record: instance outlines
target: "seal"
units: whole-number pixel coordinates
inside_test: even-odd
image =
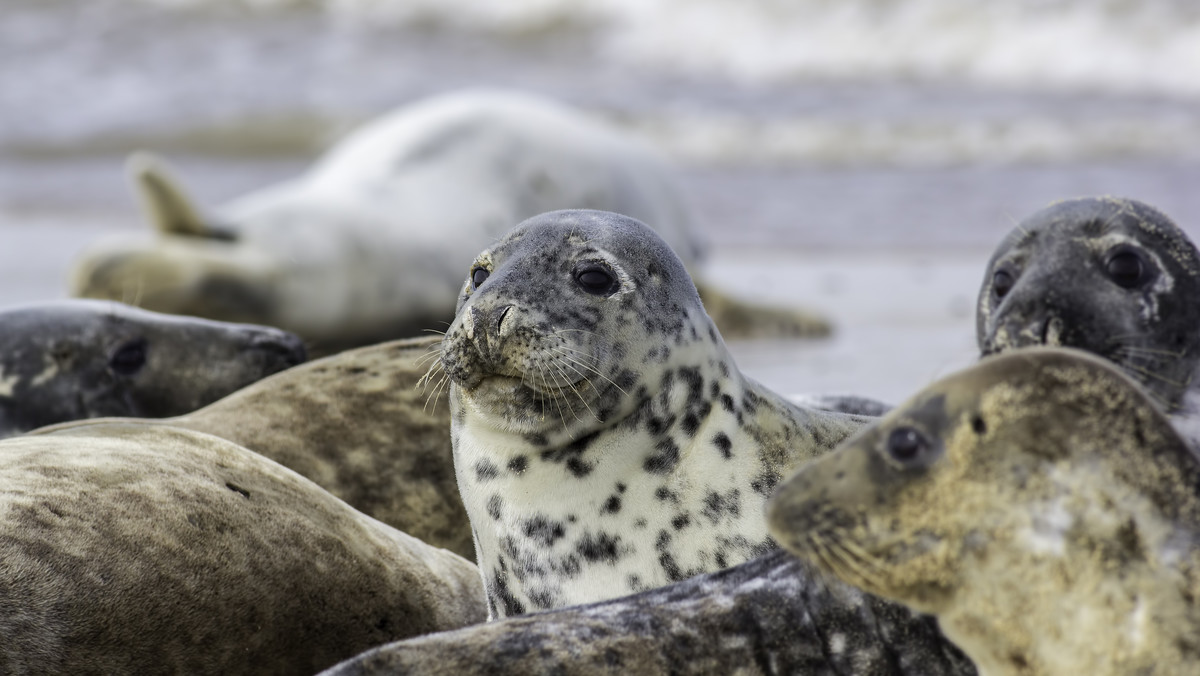
[[[808,464],[782,485],[767,507],[770,531],[784,547],[849,583],[936,616],[943,632],[987,674],[1190,674],[1200,661],[1200,610],[1195,592],[1200,586],[1200,461],[1141,387],[1110,363],[1075,349],[1030,348],[990,358],[930,386],[835,452]]]
[[[816,577],[807,565],[779,550],[737,566],[619,599],[522,616],[385,645],[337,665],[321,676],[380,676],[384,674],[485,673],[498,676],[561,673],[583,676],[617,676],[625,674],[870,674],[874,676],[973,676],[976,672],[970,661],[941,635],[931,617],[914,614],[905,607],[863,593],[828,578]]]
[[[472,564],[362,515],[297,474],[225,440],[192,431],[131,421],[11,438],[0,443],[0,608],[0,673],[106,673],[281,674],[314,673],[378,644],[483,621],[486,613],[478,573]]]
[[[471,523],[492,618],[611,598],[734,565],[772,549],[759,509],[780,478],[803,461],[827,451],[865,423],[862,417],[800,409],[739,373],[679,258],[647,225],[619,214],[583,210],[553,212],[525,221],[474,260],[437,362],[450,382],[451,430],[457,480]]]
[[[154,422],[211,434],[236,443],[296,471],[363,513],[430,544],[474,560],[475,552],[468,518],[458,492],[453,463],[447,390],[420,383],[441,343],[441,336],[428,336],[355,349],[310,362],[259,381],[193,413]],[[47,431],[84,427],[97,421],[85,421],[49,427]]]
[[[1116,364],[1145,387],[1187,437],[1200,440],[1200,379],[1195,378],[1200,365],[1200,254],[1185,233],[1164,213],[1139,201],[1107,197],[1093,197],[1057,202],[1022,221],[1000,244],[989,263],[978,297],[976,331],[980,351],[986,355],[1032,345],[1056,345],[1087,350]]]
[[[21,306],[0,312],[0,438],[57,422],[104,416],[165,417],[193,411],[263,377],[303,362],[306,354],[299,337],[276,329],[159,314],[112,302],[71,300]]]
[[[557,208],[596,208],[625,213],[655,224],[661,234],[689,264],[697,264],[705,251],[685,202],[664,162],[642,144],[576,111],[534,96],[495,90],[466,90],[420,101],[365,125],[332,149],[305,176],[249,194],[219,209],[215,217],[194,206],[162,164],[148,155],[132,156],[128,169],[147,216],[157,231],[156,237],[119,237],[100,242],[82,256],[72,274],[72,295],[137,301],[144,307],[160,311],[277,326],[296,332],[322,353],[413,335],[451,320],[462,264],[521,220]],[[705,301],[744,335],[823,335],[829,332],[828,322],[799,310],[758,307],[709,288]]]

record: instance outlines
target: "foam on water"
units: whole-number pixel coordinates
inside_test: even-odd
[[[1200,96],[1200,4],[1179,0],[814,0],[428,0],[138,0],[173,6],[233,4],[269,11],[303,7],[320,9],[347,19],[515,37],[581,30],[597,33],[603,57],[627,64],[710,77],[717,74],[742,82],[782,81],[804,79],[910,79],[964,81],[1012,87]]]

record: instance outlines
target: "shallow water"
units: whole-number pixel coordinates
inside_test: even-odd
[[[743,370],[784,392],[853,392],[895,401],[973,358],[973,301],[989,251],[1017,220],[1053,200],[1087,194],[1120,194],[1162,207],[1195,236],[1200,215],[1200,13],[1188,2],[989,1],[913,0],[904,3],[747,0],[525,0],[503,3],[457,0],[5,0],[0,28],[0,305],[61,296],[74,253],[106,231],[141,227],[120,171],[123,154],[140,147],[168,153],[195,197],[208,206],[296,173],[351,125],[423,95],[467,85],[513,86],[555,96],[641,136],[674,160],[714,248],[707,275],[738,294],[822,310],[836,322],[838,332],[828,341],[742,343],[733,347]]]

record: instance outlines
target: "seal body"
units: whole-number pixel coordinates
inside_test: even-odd
[[[1200,364],[1200,255],[1186,234],[1157,209],[1135,200],[1101,197],[1063,201],[1047,207],[1020,223],[996,249],[986,271],[977,304],[977,339],[983,355],[1031,345],[1058,345],[1086,350],[1117,364],[1131,377],[1140,382],[1193,442],[1200,437],[1200,382],[1196,377]]]
[[[305,361],[305,348],[298,337],[277,329],[165,315],[111,302],[74,300],[23,306],[0,312],[0,438],[61,421],[104,416],[165,417],[193,411],[263,377]]]
[[[529,95],[493,90],[469,90],[420,101],[365,125],[329,151],[305,176],[246,195],[207,217],[191,203],[160,164],[142,155],[131,160],[130,171],[148,214],[159,231],[158,238],[118,238],[99,243],[79,261],[72,276],[74,295],[137,301],[149,309],[235,321],[252,321],[293,330],[323,352],[413,335],[450,320],[463,264],[522,219],[559,208],[597,208],[625,213],[649,221],[689,264],[698,260],[703,248],[692,228],[692,218],[663,162],[646,147],[566,107]],[[713,290],[709,299],[750,335],[757,326],[774,335],[827,334],[828,324],[803,312],[753,307]]]
[[[618,599],[513,618],[381,646],[324,672],[324,676],[446,673],[511,675],[563,673],[591,676],[634,674],[827,674],[939,676],[975,674],[974,665],[940,634],[932,618],[915,614],[900,605],[869,596],[829,578],[816,577],[807,565],[779,550],[735,567]]]
[[[987,674],[1191,674],[1200,659],[1200,610],[1195,602],[1200,576],[1200,554],[1196,545],[1200,527],[1200,460],[1136,383],[1102,360],[1075,350],[1032,348],[992,358],[930,386],[832,454],[812,462],[783,484],[767,509],[772,533],[783,546],[852,584],[936,616],[943,631]]]
[[[451,553],[427,545],[360,514],[297,474],[231,443],[209,435],[158,425],[120,422],[10,439],[0,443],[0,558],[5,562],[0,575],[0,672],[111,673],[282,674],[311,673],[381,642],[467,625],[484,618],[483,596],[474,566]]]
[[[446,388],[420,382],[440,346],[441,336],[396,341],[347,351],[293,368],[247,387],[193,413],[155,422],[211,434],[231,441],[296,471],[363,513],[430,544],[473,560],[475,553],[468,519],[457,490],[452,457],[449,408]],[[54,426],[38,432],[86,427],[100,420]]]
[[[800,462],[825,451],[863,424],[859,417],[799,409],[741,375],[709,319],[680,260],[650,228],[630,218],[604,212],[570,211],[549,213],[524,222],[475,260],[459,301],[457,315],[444,340],[440,365],[450,380],[454,460],[459,485],[471,522],[493,617],[616,597],[733,565],[771,549],[759,509],[779,479]]]

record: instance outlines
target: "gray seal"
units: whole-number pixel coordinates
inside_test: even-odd
[[[778,481],[805,460],[824,453],[865,423],[863,418],[796,407],[740,373],[706,312],[681,261],[649,227],[626,216],[596,211],[558,211],[535,217],[516,227],[473,262],[438,363],[450,381],[454,462],[459,486],[471,523],[493,618],[599,600],[655,587],[740,563],[772,549],[759,509]]]
[[[476,567],[452,553],[436,549],[361,514],[288,469],[215,436],[131,420],[6,439],[0,445],[0,583],[0,673],[115,673],[282,674],[313,673],[381,643],[480,622],[486,613]]]
[[[782,674],[880,676],[969,676],[977,673],[969,660],[940,634],[933,619],[820,576],[786,552],[776,551],[741,565],[619,599],[522,616],[381,646],[323,672],[322,676],[374,676],[408,674],[491,674],[497,676],[567,673],[578,676],[757,674]]]
[[[360,511],[421,540],[473,560],[475,555],[469,523],[455,480],[450,433],[450,415],[446,389],[420,382],[440,348],[441,336],[401,340],[350,350],[292,368],[253,384],[193,413],[153,422],[204,432],[233,442],[296,471]],[[49,427],[47,431],[85,427],[98,421],[84,421]]]
[[[141,153],[130,159],[128,172],[157,236],[108,238],[89,249],[73,269],[72,295],[120,300],[136,298],[141,306],[160,311],[277,326],[296,332],[323,353],[417,334],[450,321],[463,264],[521,220],[558,208],[598,208],[629,214],[652,224],[689,264],[698,264],[705,250],[683,196],[666,164],[648,147],[585,114],[545,99],[510,91],[482,89],[454,92],[421,100],[368,123],[335,146],[302,176],[244,195],[211,215],[194,206],[161,162]],[[704,298],[729,334],[787,336],[825,335],[831,330],[826,320],[791,308],[762,308],[709,288]]]
[[[272,328],[165,315],[112,302],[73,300],[23,306],[0,312],[0,438],[62,421],[104,416],[165,417],[193,411],[259,379],[305,361],[305,348],[297,336]]]
[[[1054,204],[1023,220],[999,245],[987,267],[977,304],[977,341],[984,355],[1032,345],[1066,346],[1092,352],[1120,366],[1129,376],[1140,382],[1163,408],[1172,415],[1187,437],[1200,437],[1200,397],[1195,386],[1200,365],[1200,254],[1185,233],[1162,212],[1139,201],[1109,197],[1072,199]]]
[[[771,533],[788,549],[848,583],[936,616],[943,632],[987,674],[1191,674],[1200,660],[1200,547],[1200,460],[1140,387],[1108,362],[1079,350],[1030,348],[991,358],[933,384],[835,452],[808,464],[781,486],[767,508]]]

